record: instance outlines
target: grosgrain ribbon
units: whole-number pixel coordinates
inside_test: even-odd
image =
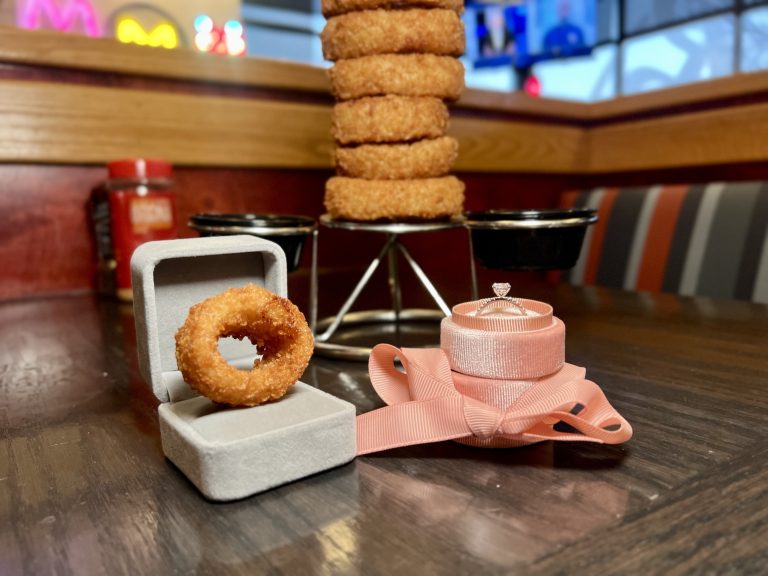
[[[479,446],[507,446],[527,444],[546,440],[583,441],[611,444],[623,443],[632,436],[632,427],[610,404],[596,384],[584,379],[585,370],[571,365],[564,366],[566,373],[534,382],[517,398],[509,398],[509,405],[494,406],[465,394],[474,388],[474,393],[496,401],[500,399],[498,387],[505,383],[462,376],[464,394],[458,390],[446,356],[441,349],[399,349],[382,343],[373,349],[369,362],[369,373],[374,388],[388,406],[357,417],[357,454],[360,455],[404,446],[450,440],[457,440]],[[552,427],[563,421],[578,432],[558,431]],[[394,367],[394,358],[399,358],[405,370],[401,372]],[[571,411],[577,406],[584,406],[577,415]]]

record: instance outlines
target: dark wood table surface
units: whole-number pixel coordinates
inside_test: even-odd
[[[588,374],[634,427],[635,437],[624,446],[544,443],[514,450],[480,450],[449,443],[400,449],[358,459],[345,466],[238,502],[220,504],[206,501],[161,452],[155,399],[138,373],[131,308],[85,296],[0,304],[0,574],[465,574],[501,573],[542,574],[765,574],[768,570],[768,310],[761,305],[562,287],[534,288],[524,295],[550,301],[567,326],[567,359],[588,368]],[[370,387],[364,365],[314,359],[303,380],[352,402],[363,412],[382,404]]]

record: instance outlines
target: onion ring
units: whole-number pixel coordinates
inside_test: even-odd
[[[377,54],[391,54],[422,53],[451,56],[460,56],[465,50],[465,38],[463,24],[457,13],[452,10],[436,9],[384,10],[379,9],[344,14],[330,18],[321,34],[324,58],[333,61]]]
[[[343,145],[365,143],[404,142],[428,138],[436,138],[444,135],[448,125],[448,109],[439,98],[392,96],[381,96],[364,98],[336,104],[333,109],[331,123],[331,133],[335,140]]]
[[[451,101],[458,100],[464,88],[465,71],[461,62],[450,56],[439,56],[428,54],[385,54],[338,61],[328,72],[332,90],[338,100],[350,100],[368,96],[376,96],[388,94],[406,96],[429,96]]]
[[[383,9],[426,8],[439,8],[452,10],[460,14],[463,13],[464,5],[464,0],[322,0],[322,14],[326,17],[330,17],[349,12],[366,10]]]
[[[194,389],[215,402],[235,406],[253,406],[281,398],[302,375],[313,352],[313,337],[304,317],[297,307],[287,299],[278,296],[261,287],[252,284],[241,288],[230,289],[193,306],[185,322],[175,335],[177,364],[185,381]],[[240,339],[247,337],[255,344],[262,358],[255,361],[253,369],[249,371],[239,370],[229,364],[218,351],[218,339],[228,336]]]
[[[453,175],[441,178],[434,178],[411,180],[369,180],[340,177],[333,177],[326,182],[325,206],[331,216],[335,218],[360,221],[390,220],[398,221],[439,219],[461,214],[463,210],[464,193],[465,185]]]
[[[335,150],[334,157],[338,175],[371,180],[402,180],[439,177],[448,174],[458,155],[458,140],[446,136],[434,139],[421,140],[410,144],[364,144],[356,147],[346,148],[340,147]]]

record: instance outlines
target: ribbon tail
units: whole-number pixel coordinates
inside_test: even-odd
[[[630,439],[634,433],[630,425],[613,407],[600,388],[593,382],[586,380],[570,382],[543,402],[536,402],[509,415],[503,427],[505,433],[516,432],[547,439],[575,441],[579,440],[610,444],[620,444]],[[562,421],[578,431],[578,433],[559,431],[554,429],[551,424]],[[584,408],[577,414],[560,408],[568,404],[581,404]],[[558,407],[550,406],[548,410],[541,410],[548,401],[557,402]]]
[[[468,436],[472,434],[465,421],[462,409],[462,397],[454,396],[405,403],[384,407],[359,416],[356,420],[356,444],[357,455],[361,455],[405,446],[451,440]]]

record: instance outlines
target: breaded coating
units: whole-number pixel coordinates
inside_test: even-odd
[[[457,13],[452,10],[436,9],[378,10],[352,12],[329,19],[321,35],[325,59],[334,61],[378,54],[399,54],[422,53],[451,56],[459,56],[464,52],[465,40],[463,24]]]
[[[465,71],[461,62],[451,56],[439,56],[428,54],[385,54],[338,61],[328,72],[333,93],[338,100],[349,100],[363,97],[389,94],[407,96],[429,96],[451,101],[458,100],[464,88]]]
[[[325,206],[332,217],[341,219],[361,221],[392,220],[398,221],[439,219],[461,214],[463,210],[465,185],[453,175],[448,177],[410,180],[369,180],[340,177],[333,177],[326,183]]]
[[[330,17],[349,12],[380,9],[436,8],[452,10],[460,14],[464,12],[464,0],[322,0],[322,12],[325,17]]]
[[[365,98],[339,103],[334,106],[331,121],[331,134],[338,143],[345,145],[367,143],[405,142],[427,138],[436,138],[445,134],[448,126],[448,109],[440,99],[424,97],[382,96]]]
[[[203,301],[192,307],[184,323],[175,336],[177,365],[184,379],[191,387],[215,402],[236,406],[252,406],[281,398],[301,376],[309,362],[314,347],[313,336],[303,315],[293,303],[258,286],[253,284],[240,288],[233,288]],[[247,337],[255,344],[263,358],[255,362],[252,371],[236,369],[223,358],[218,349],[219,338],[228,336],[240,339]]]
[[[366,144],[349,148],[337,148],[334,155],[338,174],[351,177],[372,180],[402,180],[438,177],[448,174],[458,155],[458,140],[447,136],[441,138],[421,140],[410,144]]]

